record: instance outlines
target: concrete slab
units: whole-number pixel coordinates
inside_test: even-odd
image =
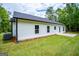
[[[70,37],[74,37],[78,35],[77,34],[73,34],[65,33],[59,33],[56,35],[61,35]]]

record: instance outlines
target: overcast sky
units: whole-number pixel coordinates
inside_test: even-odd
[[[62,7],[66,6],[61,3],[60,4],[54,3],[25,3],[27,4],[23,3],[3,3],[3,7],[4,7],[9,11],[10,11],[12,15],[14,11],[25,13],[37,16],[41,17],[45,17],[45,13],[47,9],[49,6],[53,6],[54,10],[55,9],[59,8]]]

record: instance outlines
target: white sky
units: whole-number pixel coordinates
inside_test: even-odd
[[[61,3],[57,4],[58,3],[3,3],[3,7],[4,7],[9,11],[10,11],[12,15],[14,11],[16,11],[29,14],[41,17],[45,17],[45,13],[47,9],[49,6],[53,6],[54,9],[56,9],[60,7],[62,7],[66,6]]]

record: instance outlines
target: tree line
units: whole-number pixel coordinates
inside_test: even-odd
[[[57,8],[55,11],[52,6],[50,8],[49,6],[46,12],[46,16],[51,20],[58,19],[56,20],[64,24],[65,24],[65,25],[67,29],[67,31],[79,31],[79,4],[75,3],[65,3],[65,7],[63,8]],[[57,15],[54,15],[55,14]]]
[[[49,19],[49,20],[58,21],[64,24],[65,24],[65,25],[67,29],[67,31],[79,31],[79,4],[75,3],[66,3],[64,8],[57,8],[55,11],[52,6],[50,8],[49,6],[46,12],[46,17],[50,18]],[[3,32],[10,32],[11,31],[11,27],[10,20],[9,13],[4,7],[3,8],[1,4],[0,7],[0,33]]]
[[[9,23],[10,19],[9,14],[7,10],[3,7],[2,6],[0,3],[0,33],[5,32],[10,32],[11,28],[10,27],[10,21]]]

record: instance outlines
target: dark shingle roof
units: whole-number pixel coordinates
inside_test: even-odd
[[[20,18],[28,20],[27,19],[29,20],[38,21],[50,23],[57,24],[62,24],[58,22],[54,22],[50,20],[47,18],[42,18],[40,17],[27,14],[18,12],[14,12],[13,17],[14,18]],[[14,19],[11,20],[14,21]]]

